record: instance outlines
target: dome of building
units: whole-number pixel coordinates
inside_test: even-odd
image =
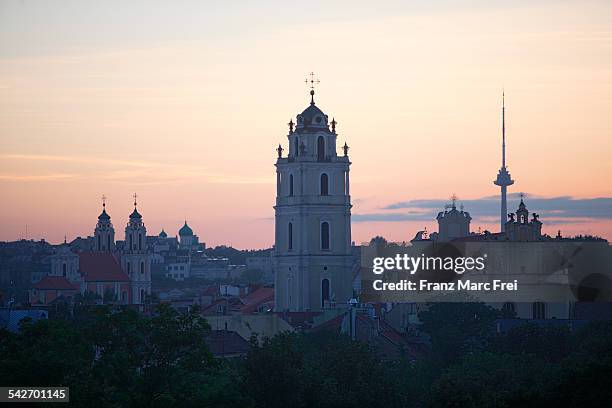
[[[193,234],[193,230],[188,226],[186,220],[184,224],[184,225],[179,231],[179,236],[192,236]]]
[[[130,216],[129,218],[132,219],[141,219],[142,217],[138,212],[136,208],[134,208],[134,210]]]
[[[159,233],[159,237],[162,238],[167,238],[167,233],[162,229],[163,230]]]
[[[297,122],[296,127],[297,129],[304,128],[313,128],[328,129],[328,116],[320,109],[315,105],[314,100],[312,100],[310,104],[301,114],[297,115]],[[312,91],[310,95],[315,95]]]
[[[98,220],[110,220],[110,216],[106,213],[105,209],[105,207],[100,215],[99,214]]]

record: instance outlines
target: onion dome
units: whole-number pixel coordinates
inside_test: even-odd
[[[98,216],[98,220],[103,221],[109,221],[110,219],[110,217],[106,212],[104,207],[102,213]]]
[[[167,234],[162,228],[162,230],[159,234],[159,238],[167,238]]]
[[[188,225],[186,221],[185,221],[184,225],[179,231],[179,236],[193,236],[193,231]]]
[[[134,211],[130,214],[129,218],[132,219],[141,219],[142,217],[138,212],[136,208],[134,208]]]

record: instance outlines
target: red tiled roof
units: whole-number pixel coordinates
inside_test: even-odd
[[[257,310],[259,306],[274,299],[274,289],[270,287],[262,287],[257,289],[241,299],[244,304],[245,305],[241,308],[241,312],[246,313],[251,313]]]
[[[42,290],[77,290],[78,288],[67,280],[64,276],[46,276],[32,287],[35,289]]]
[[[79,255],[80,270],[84,277],[85,281],[92,282],[109,281],[113,282],[120,281],[129,281],[128,277],[123,271],[117,260],[109,253],[82,252]]]

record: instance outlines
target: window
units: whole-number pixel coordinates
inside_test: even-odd
[[[107,247],[106,249],[110,251],[111,247],[111,238],[109,234],[107,237]]]
[[[545,319],[546,317],[546,307],[545,303],[541,302],[534,302],[532,306],[532,309],[533,319]]]
[[[289,196],[293,196],[294,194],[294,183],[293,174],[290,174],[289,179]]]
[[[317,142],[317,159],[320,161],[324,160],[325,156],[325,140],[323,136],[319,136]]]
[[[324,250],[330,250],[329,224],[328,221],[321,223],[321,249]]]
[[[321,283],[321,308],[325,307],[325,302],[329,302],[330,298],[330,283],[328,279],[323,279]]]
[[[296,136],[294,139],[294,150],[295,154],[293,155],[298,156],[299,154],[299,146],[298,139]]]
[[[129,276],[131,273],[131,263],[129,262],[127,262],[127,270]]]
[[[142,234],[139,234],[138,237],[139,238],[138,247],[139,250],[142,250]]]
[[[140,291],[140,299],[141,303],[144,303],[145,299],[145,291],[146,290],[142,289]]]
[[[140,264],[140,273],[143,274],[144,274],[145,270],[145,264],[146,263],[142,262]]]
[[[293,229],[292,224],[293,223],[289,222],[288,227],[288,250],[292,250],[293,248]]]
[[[101,237],[99,234],[97,237],[97,248],[99,252],[101,249]]]
[[[515,304],[512,302],[505,302],[502,307],[502,310],[507,313],[513,315],[515,314],[516,310]]]
[[[62,268],[62,274],[65,278],[67,274],[67,267],[66,263],[63,263]]]
[[[129,247],[130,251],[132,249],[134,249],[133,246],[133,241],[132,234],[130,234],[129,237]]]
[[[320,195],[324,196],[328,195],[329,191],[329,185],[328,176],[326,173],[322,173],[320,177]]]

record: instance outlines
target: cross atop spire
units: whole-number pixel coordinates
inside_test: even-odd
[[[453,193],[453,195],[451,197],[452,204],[452,208],[456,208],[457,195]]]
[[[103,194],[101,198],[103,202],[103,208],[105,208],[106,198],[108,198],[104,195]]]
[[[314,104],[315,84],[319,84],[320,82],[318,78],[315,78],[315,76],[314,72],[310,72],[312,73],[309,73],[310,79],[306,77],[305,82],[306,84],[310,84],[311,105],[315,105]]]
[[[136,193],[135,192],[133,196],[134,200],[134,206],[136,209],[137,203],[137,197],[138,197]]]

